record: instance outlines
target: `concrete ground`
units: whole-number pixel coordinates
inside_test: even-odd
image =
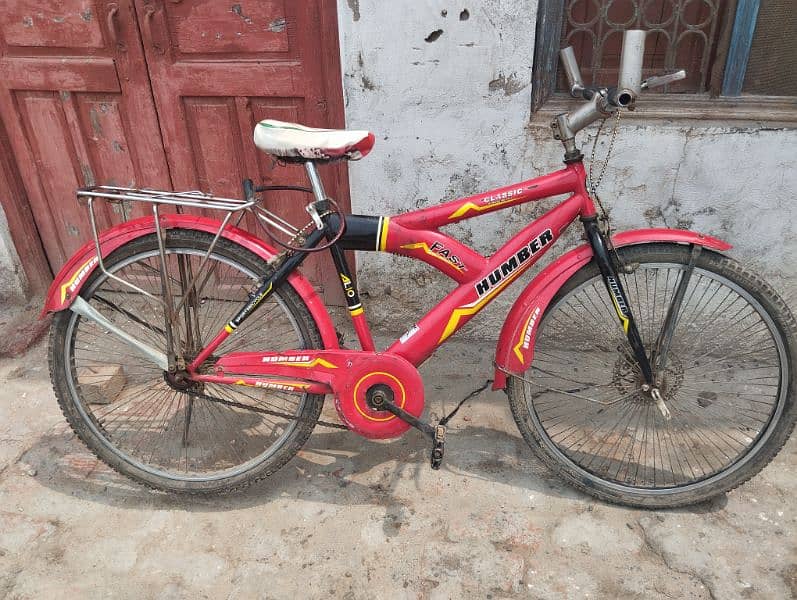
[[[49,386],[44,345],[39,344],[21,358],[0,360],[0,598],[223,598],[227,597],[294,598],[782,598],[797,597],[797,446],[793,439],[770,466],[752,482],[707,504],[689,509],[653,512],[627,509],[596,502],[559,482],[536,460],[516,431],[503,393],[484,392],[468,403],[454,422],[442,471],[429,469],[427,445],[415,431],[391,443],[370,442],[345,432],[317,429],[303,452],[271,479],[237,495],[194,500],[171,497],[142,489],[98,464],[66,427]],[[448,408],[490,378],[491,345],[453,341],[423,368],[430,410],[439,414],[442,399]]]

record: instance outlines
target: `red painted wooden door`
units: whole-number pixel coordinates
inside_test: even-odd
[[[259,183],[307,184],[302,167],[280,165],[254,146],[252,139],[255,123],[268,117],[322,127],[341,126],[343,121],[335,5],[333,0],[136,0],[139,23],[171,176],[175,189],[197,189],[228,197],[241,197],[241,179],[250,177]],[[275,193],[266,197],[268,206],[293,223],[301,226],[310,220],[304,210],[305,198],[295,193]],[[327,300],[339,298],[339,283],[325,256],[308,258],[302,269],[325,291]],[[328,194],[338,199],[342,206],[348,206],[346,172],[341,165],[321,168]],[[246,227],[257,234],[260,230],[255,220],[247,217]]]
[[[250,177],[259,183],[306,183],[301,168],[280,166],[253,146],[254,123],[267,117],[325,127],[343,127],[343,106],[335,0],[5,0],[0,15],[0,111],[36,226],[50,267],[56,271],[76,248],[91,237],[84,208],[75,203],[75,187],[99,184],[202,190],[223,196],[241,197],[241,179]],[[339,283],[325,256],[308,260],[302,270],[323,290],[327,300],[340,300]],[[307,223],[303,197],[294,193],[267,195],[266,204],[296,224]],[[345,209],[349,204],[345,166],[322,167],[327,190]],[[100,217],[102,227],[122,219],[111,208],[102,207]],[[244,223],[254,233],[262,233],[254,221]]]
[[[74,200],[76,187],[94,184],[169,186],[170,182],[132,0],[59,0],[48,2],[33,0],[12,0],[4,2],[0,17],[0,110],[43,248],[52,269],[56,271],[77,248],[91,237],[85,210]],[[98,216],[103,227],[122,218],[105,206]],[[25,261],[25,248],[18,248],[19,255]]]

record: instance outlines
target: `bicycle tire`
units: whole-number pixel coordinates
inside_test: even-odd
[[[797,413],[794,391],[797,380],[797,323],[783,300],[758,275],[728,257],[703,249],[696,261],[673,340],[663,391],[673,419],[667,422],[650,399],[636,390],[642,381],[631,369],[630,349],[611,306],[594,260],[575,273],[554,297],[539,324],[534,363],[523,376],[510,376],[507,387],[510,407],[523,438],[542,461],[568,483],[586,493],[609,502],[643,508],[668,508],[696,504],[735,488],[759,473],[778,453],[794,429]],[[679,244],[648,244],[617,249],[622,262],[637,268],[621,277],[649,356],[676,285],[690,259],[690,248]],[[596,304],[581,311],[584,319],[577,323],[575,308],[590,293]],[[660,272],[667,267],[666,292],[656,300]],[[743,449],[735,456],[729,457],[733,439]],[[709,306],[709,297],[715,305],[711,314],[699,302]],[[713,335],[705,329],[719,319]],[[651,302],[650,281],[654,273],[656,277]],[[612,381],[601,383],[608,370]],[[768,393],[773,399],[765,415]],[[605,329],[602,324],[614,322],[613,329]],[[755,350],[744,353],[743,343]],[[646,293],[639,287],[644,276]],[[765,343],[771,337],[773,352]],[[698,325],[688,323],[691,314]]]
[[[49,367],[55,395],[63,413],[74,432],[101,461],[136,482],[163,491],[194,494],[224,493],[243,488],[276,472],[298,452],[312,432],[323,405],[324,395],[293,394],[240,386],[210,386],[211,393],[233,401],[271,407],[274,402],[283,402],[299,420],[281,419],[196,398],[189,403],[188,396],[170,388],[164,380],[164,374],[111,335],[97,331],[98,325],[67,309],[55,315],[49,337]],[[320,333],[306,305],[290,285],[284,282],[220,348],[218,352],[322,348]],[[244,303],[255,281],[266,272],[266,262],[242,246],[221,237],[205,267],[213,273],[195,304],[199,333],[205,344]],[[158,313],[157,304],[108,278],[98,268],[85,283],[80,295],[122,328],[162,350],[166,347],[158,322],[163,323],[163,313]],[[158,295],[159,279],[151,272],[158,265],[158,240],[154,234],[128,242],[104,259],[107,271],[134,279],[139,286]],[[194,230],[169,229],[166,244],[171,286],[174,282],[173,268],[180,256],[184,265],[198,265],[214,236]],[[182,406],[182,456],[154,460],[156,453],[176,447]],[[237,432],[234,439],[215,440],[228,430]],[[132,437],[138,422],[141,440]],[[219,468],[212,466],[214,451]]]

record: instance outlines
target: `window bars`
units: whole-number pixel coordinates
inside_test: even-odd
[[[646,71],[668,72],[686,67],[689,75],[687,79],[671,86],[671,91],[700,93],[708,91],[711,81],[711,72],[721,26],[721,19],[728,0],[615,0],[611,1],[593,0],[565,0],[562,24],[561,47],[572,45],[583,69],[586,82],[616,80],[617,64],[623,31],[629,29],[643,29],[648,31],[644,67]],[[565,89],[560,78],[558,87],[560,91]]]

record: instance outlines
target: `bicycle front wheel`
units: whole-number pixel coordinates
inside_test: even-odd
[[[552,301],[539,326],[533,365],[523,377],[511,376],[507,389],[513,415],[524,438],[544,462],[575,487],[605,500],[639,507],[671,507],[697,503],[736,487],[758,473],[778,452],[794,428],[797,412],[794,399],[796,323],[788,308],[766,283],[731,259],[706,250],[699,255],[685,294],[664,369],[659,375],[661,392],[672,419],[666,420],[654,401],[640,389],[643,381],[595,263],[587,264],[567,282]],[[673,244],[652,244],[618,249],[619,256],[632,272],[620,275],[649,357],[657,340],[671,302],[690,260],[690,248]]]
[[[323,396],[237,386],[207,384],[196,395],[170,384],[169,375],[100,325],[71,311],[61,311],[52,322],[49,351],[52,382],[59,404],[78,437],[106,464],[138,482],[162,490],[194,493],[227,492],[272,474],[294,456],[308,438],[321,411]],[[166,246],[167,279],[174,306],[181,302],[194,275],[202,268],[197,294],[190,295],[172,323],[176,342],[188,362],[247,301],[248,294],[265,272],[267,263],[244,248],[221,238],[203,266],[202,262],[214,237],[201,231],[168,230]],[[148,293],[144,295],[97,270],[89,277],[81,293],[83,299],[121,330],[163,352],[166,347],[165,314],[161,282],[161,261],[155,234],[126,243],[104,260],[108,272]],[[322,347],[319,332],[304,302],[290,285],[282,284],[220,347],[216,355],[238,351],[288,350]]]

